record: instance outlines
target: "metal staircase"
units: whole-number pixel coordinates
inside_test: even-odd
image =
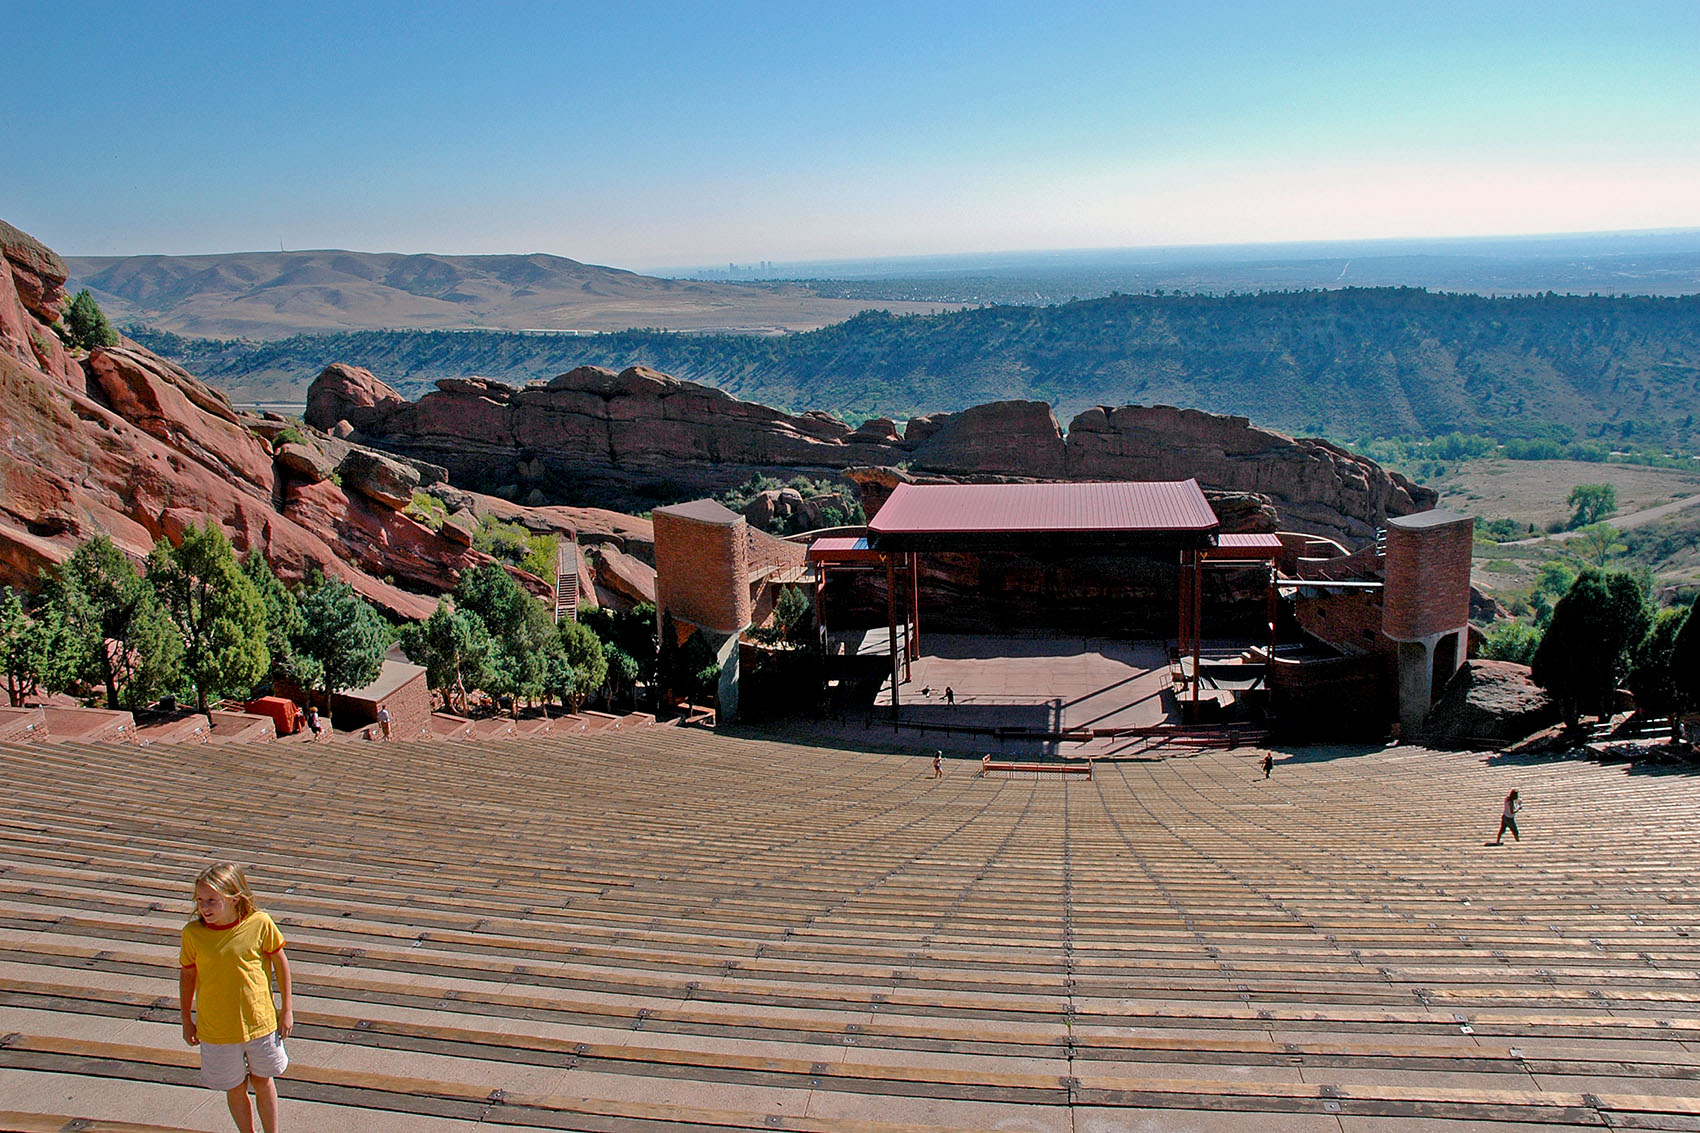
[[[576,621],[579,598],[578,557],[576,535],[561,542],[558,549],[555,588],[554,620],[557,624],[564,620]]]

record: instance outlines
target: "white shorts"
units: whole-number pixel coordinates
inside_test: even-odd
[[[287,1070],[288,1060],[282,1040],[275,1031],[244,1043],[234,1044],[200,1044],[201,1058],[201,1082],[204,1087],[215,1090],[228,1091],[242,1085],[250,1075],[261,1078],[275,1078]]]

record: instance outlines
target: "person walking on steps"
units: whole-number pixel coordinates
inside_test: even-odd
[[[935,749],[932,760],[933,766],[933,771],[932,778],[939,779],[943,777],[942,760],[942,750]]]
[[[242,870],[232,863],[215,863],[198,875],[194,887],[195,916],[182,929],[180,952],[180,1019],[184,1043],[200,1049],[202,1086],[225,1093],[231,1117],[240,1133],[254,1133],[256,1110],[263,1133],[278,1133],[278,1098],[275,1081],[290,1063],[283,1044],[293,1031],[292,980],[283,937],[275,922],[257,906]],[[281,1002],[274,1006],[272,995],[273,980]]]
[[[1264,779],[1268,780],[1271,776],[1273,761],[1272,753],[1266,753],[1261,763]]]
[[[1504,833],[1508,830],[1513,834],[1514,840],[1520,841],[1520,835],[1516,821],[1516,814],[1523,807],[1517,790],[1513,788],[1504,799],[1501,822],[1499,830],[1493,845],[1501,845]]]

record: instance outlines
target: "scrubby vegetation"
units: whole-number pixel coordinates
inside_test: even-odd
[[[368,367],[399,388],[419,389],[441,377],[478,373],[519,384],[589,363],[619,367],[640,363],[774,406],[834,411],[848,420],[949,410],[1006,398],[1046,399],[1063,419],[1098,404],[1163,403],[1248,415],[1261,426],[1346,440],[1442,438],[1430,462],[1470,457],[1448,438],[1488,438],[1513,459],[1604,459],[1615,452],[1696,453],[1694,373],[1700,368],[1700,297],[1482,296],[1375,288],[1227,295],[1117,295],[1050,306],[989,306],[930,316],[896,316],[876,310],[815,332],[777,336],[684,334],[639,330],[583,336],[493,332],[370,332],[306,336],[261,343],[194,340],[133,330],[145,343],[224,386],[315,374],[330,358]]]
[[[472,545],[476,549],[551,583],[555,577],[559,544],[559,536],[531,532],[521,524],[499,520],[486,514],[481,520]],[[415,506],[420,494],[415,494]]]

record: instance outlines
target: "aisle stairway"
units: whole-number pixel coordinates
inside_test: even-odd
[[[175,939],[187,912],[189,879],[209,858],[239,859],[289,939],[298,993],[294,1065],[280,1087],[290,1128],[331,1131],[470,1129],[475,1125],[574,1128],[1435,1130],[1553,1126],[1700,1129],[1700,884],[1693,871],[1700,800],[1694,779],[1576,762],[1521,763],[1407,749],[1284,756],[1264,783],[1254,749],[1158,763],[1101,763],[1093,779],[986,780],[964,759],[934,781],[927,757],[854,753],[653,727],[595,735],[336,747],[0,746],[0,1128],[62,1128],[77,1118],[207,1130],[226,1127],[223,1100],[194,1086],[196,1055],[179,1041]],[[1501,795],[1515,784],[1526,800],[1523,842],[1489,848]]]

